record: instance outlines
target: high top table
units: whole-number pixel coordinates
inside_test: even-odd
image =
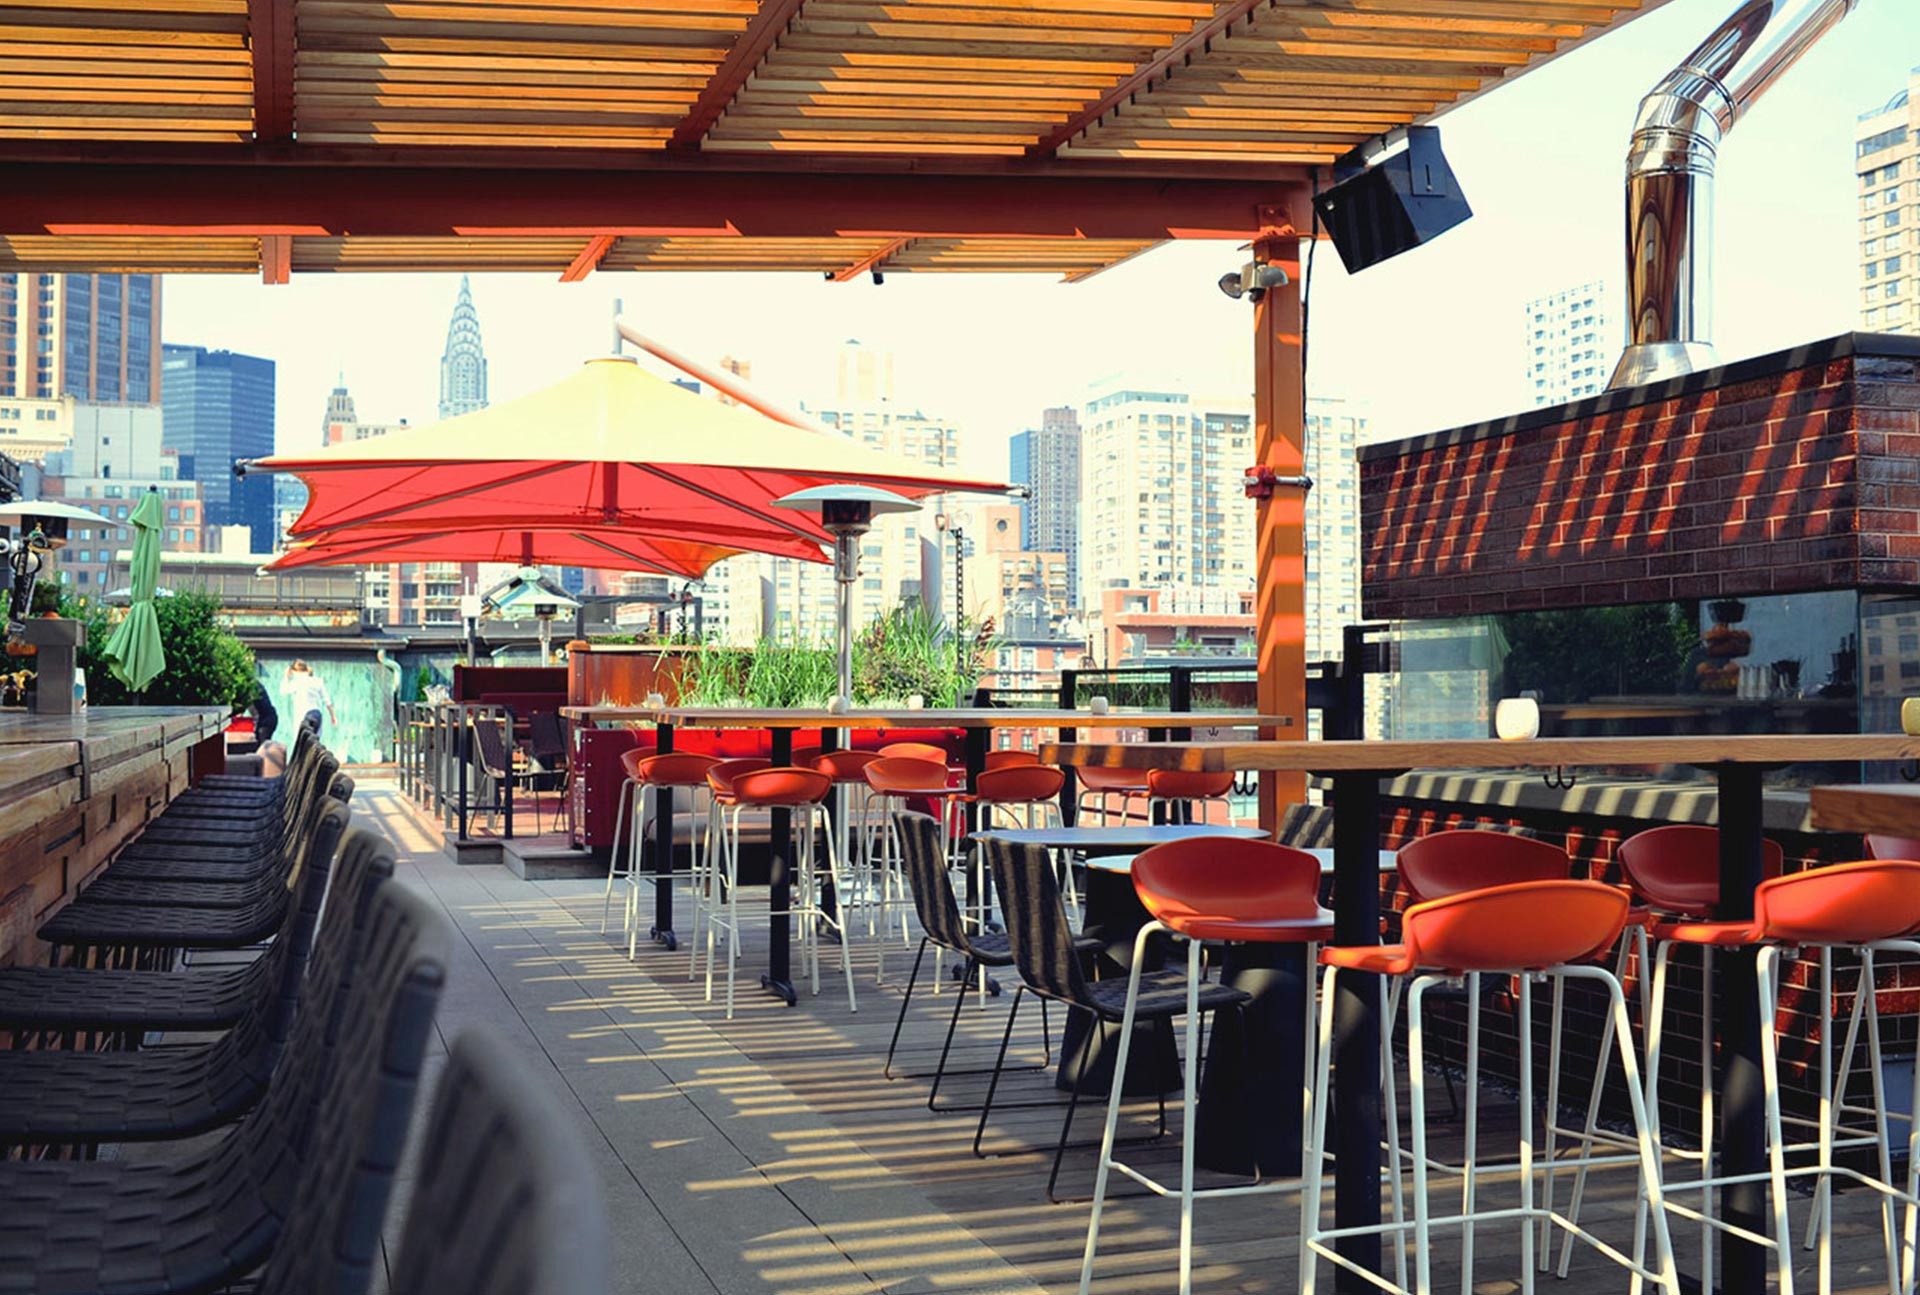
[[[1291,728],[1290,717],[1230,712],[1190,711],[1094,711],[1087,709],[955,708],[951,709],[867,708],[849,710],[664,706],[587,706],[561,708],[564,717],[590,726],[640,722],[656,724],[658,752],[672,751],[675,728],[685,726],[766,729],[771,735],[771,759],[776,766],[791,762],[794,730],[821,728],[823,749],[836,749],[839,729],[956,728],[966,730],[965,765],[968,791],[974,790],[988,754],[991,731],[997,728],[1055,729],[1070,738],[1078,728],[1142,728],[1159,739],[1198,727]],[[791,811],[776,808],[771,815],[770,834],[773,850],[770,874],[769,963],[761,985],[793,1005],[796,1001],[790,973],[789,866],[782,849],[791,832]],[[672,886],[656,885],[653,939],[670,945],[674,942]],[[671,815],[658,814],[655,820],[655,868],[670,869],[673,843]]]
[[[1714,773],[1719,790],[1720,919],[1751,919],[1754,890],[1762,879],[1761,780],[1767,768],[1808,761],[1903,761],[1920,757],[1920,739],[1902,736],[1736,735],[1729,736],[1552,738],[1510,742],[1497,740],[1058,744],[1042,747],[1044,760],[1085,767],[1308,772],[1330,778],[1335,822],[1335,940],[1344,945],[1379,944],[1380,779],[1419,769],[1567,769],[1611,766],[1693,765]],[[1378,985],[1374,976],[1342,975],[1336,992],[1333,1097],[1336,1228],[1376,1226],[1380,1220],[1380,1141]],[[1717,1023],[1722,1042],[1719,1097],[1724,1175],[1764,1175],[1764,1114],[1755,952],[1726,950]],[[1722,1240],[1721,1291],[1746,1292],[1765,1288],[1767,1249],[1728,1233]],[[1769,1228],[1764,1181],[1723,1187],[1722,1217],[1763,1236]],[[1378,1235],[1342,1238],[1336,1245],[1341,1256],[1374,1273],[1382,1272]],[[1356,1273],[1336,1268],[1335,1290],[1358,1293],[1377,1289]],[[1299,1117],[1298,1105],[1282,1101],[1274,1118]]]

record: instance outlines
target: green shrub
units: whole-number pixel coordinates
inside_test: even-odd
[[[89,702],[97,705],[222,705],[238,713],[253,701],[257,689],[254,651],[220,623],[218,598],[202,590],[182,590],[154,600],[166,661],[165,667],[137,699],[115,675],[102,653],[117,619],[105,606],[87,599],[63,604],[62,614],[87,622],[87,641],[79,652],[79,663],[86,672]]]

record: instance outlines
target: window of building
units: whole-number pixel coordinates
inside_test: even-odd
[[[1883,228],[1893,228],[1899,226],[1901,222],[1901,210],[1895,209],[1884,213],[1882,218]]]
[[[1884,284],[1882,289],[1884,298],[1891,299],[1900,295],[1904,282],[1900,280],[1893,280]]]

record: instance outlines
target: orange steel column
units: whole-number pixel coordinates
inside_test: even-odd
[[[1255,388],[1254,409],[1257,462],[1283,478],[1304,473],[1305,418],[1299,227],[1311,229],[1302,194],[1299,224],[1284,206],[1261,208],[1261,235],[1254,245],[1255,260],[1287,270],[1289,283],[1268,290],[1255,307]],[[1256,538],[1258,704],[1263,713],[1292,717],[1293,728],[1273,735],[1296,739],[1305,737],[1305,587],[1304,517],[1306,491],[1281,484],[1257,503]],[[1261,776],[1259,803],[1261,828],[1270,832],[1277,827],[1281,806],[1305,801],[1306,778],[1303,773],[1268,773]]]

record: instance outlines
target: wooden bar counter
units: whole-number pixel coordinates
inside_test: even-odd
[[[129,839],[218,756],[228,713],[223,707],[95,707],[71,716],[41,716],[18,710],[0,710],[0,966],[43,961],[45,951],[33,934]]]

